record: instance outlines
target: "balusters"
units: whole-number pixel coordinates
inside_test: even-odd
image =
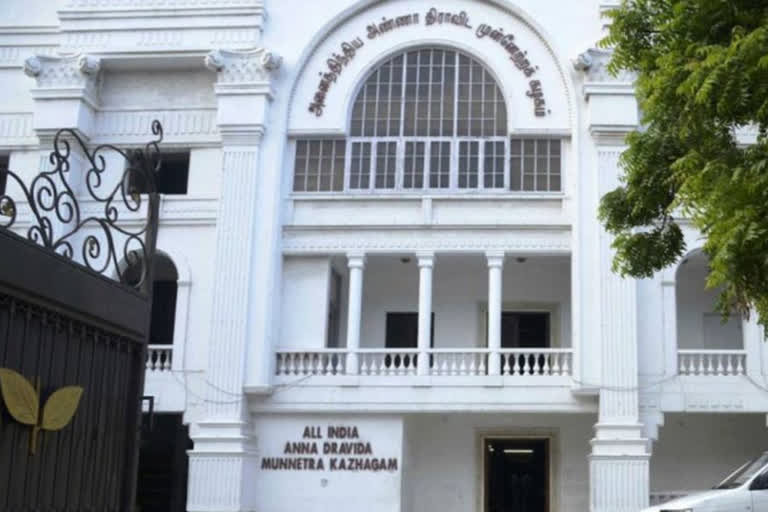
[[[158,372],[169,371],[171,370],[172,356],[172,347],[170,346],[149,347],[147,353],[145,364],[145,369],[149,371]]]
[[[689,350],[678,353],[678,370],[680,375],[695,376],[721,376],[744,375],[746,370],[746,356],[743,351],[702,351]]]
[[[745,370],[742,357],[741,355],[737,355],[735,356],[736,360],[736,367],[735,371],[737,375],[743,375],[745,374]]]

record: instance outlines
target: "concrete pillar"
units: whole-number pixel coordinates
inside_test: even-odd
[[[349,282],[347,326],[347,344],[346,373],[352,375],[358,374],[359,370],[359,362],[358,351],[360,347],[361,319],[362,310],[363,276],[365,261],[365,256],[361,253],[348,253]]]
[[[419,294],[418,327],[418,361],[417,374],[421,376],[425,376],[429,374],[429,350],[431,347],[431,337],[432,327],[431,323],[432,313],[432,285],[434,258],[434,253],[417,253],[419,270]]]
[[[611,236],[600,228],[599,239],[600,257],[598,263],[600,306],[601,382],[599,394],[599,418],[595,430],[590,458],[590,482],[591,512],[635,512],[649,505],[649,446],[639,414],[637,315],[637,282],[633,279],[624,279],[610,270],[614,254]],[[615,187],[618,173],[618,162],[623,146],[598,146],[600,196]]]
[[[246,354],[251,354],[249,325],[250,299],[249,288],[253,273],[254,234],[259,221],[256,208],[260,171],[260,149],[267,122],[267,113],[273,96],[270,84],[272,73],[280,66],[280,59],[263,49],[239,52],[222,50],[211,52],[205,59],[205,66],[217,73],[216,94],[218,102],[217,122],[222,139],[223,166],[215,258],[216,278],[214,282],[208,366],[206,374],[209,384],[202,419],[192,426],[191,436],[194,442],[194,450],[190,452],[189,488],[187,511],[240,511],[253,510],[254,497],[249,483],[255,476],[257,461],[254,433],[244,389],[246,382]],[[268,376],[259,376],[264,387],[269,385]],[[260,353],[259,358],[273,357],[273,354]]]
[[[502,277],[504,258],[504,252],[490,252],[486,254],[488,266],[489,291],[488,300],[488,347],[490,351],[488,362],[488,375],[499,375],[501,372],[501,326],[502,304]]]

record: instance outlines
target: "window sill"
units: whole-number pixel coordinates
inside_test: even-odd
[[[464,193],[452,191],[443,193],[437,192],[422,192],[414,193],[398,191],[399,192],[376,192],[358,193],[336,192],[323,192],[307,193],[297,192],[289,194],[288,199],[302,201],[343,201],[394,200],[399,201],[431,199],[436,200],[467,200],[480,201],[495,200],[524,201],[547,201],[568,200],[569,196],[561,192],[537,192],[527,193],[506,191],[497,193],[489,192],[468,192]]]

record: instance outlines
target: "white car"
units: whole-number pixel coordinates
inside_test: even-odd
[[[647,508],[642,512],[768,512],[768,451],[759,457],[743,465],[712,490],[694,494],[670,501],[654,507]]]

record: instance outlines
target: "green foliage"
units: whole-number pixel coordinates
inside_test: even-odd
[[[746,313],[754,307],[763,326],[768,325],[768,2],[764,0],[626,0],[608,15],[613,23],[601,45],[614,49],[609,71],[629,70],[637,74],[636,86],[642,117],[642,130],[628,135],[628,148],[622,157],[622,186],[602,198],[599,215],[607,230],[616,236],[614,269],[624,275],[644,278],[675,262],[687,251],[676,216],[687,218],[706,236],[704,249],[710,259],[709,286],[723,289],[718,306],[723,313]],[[747,126],[758,129],[757,143],[746,147],[739,145],[734,135],[735,129]]]

